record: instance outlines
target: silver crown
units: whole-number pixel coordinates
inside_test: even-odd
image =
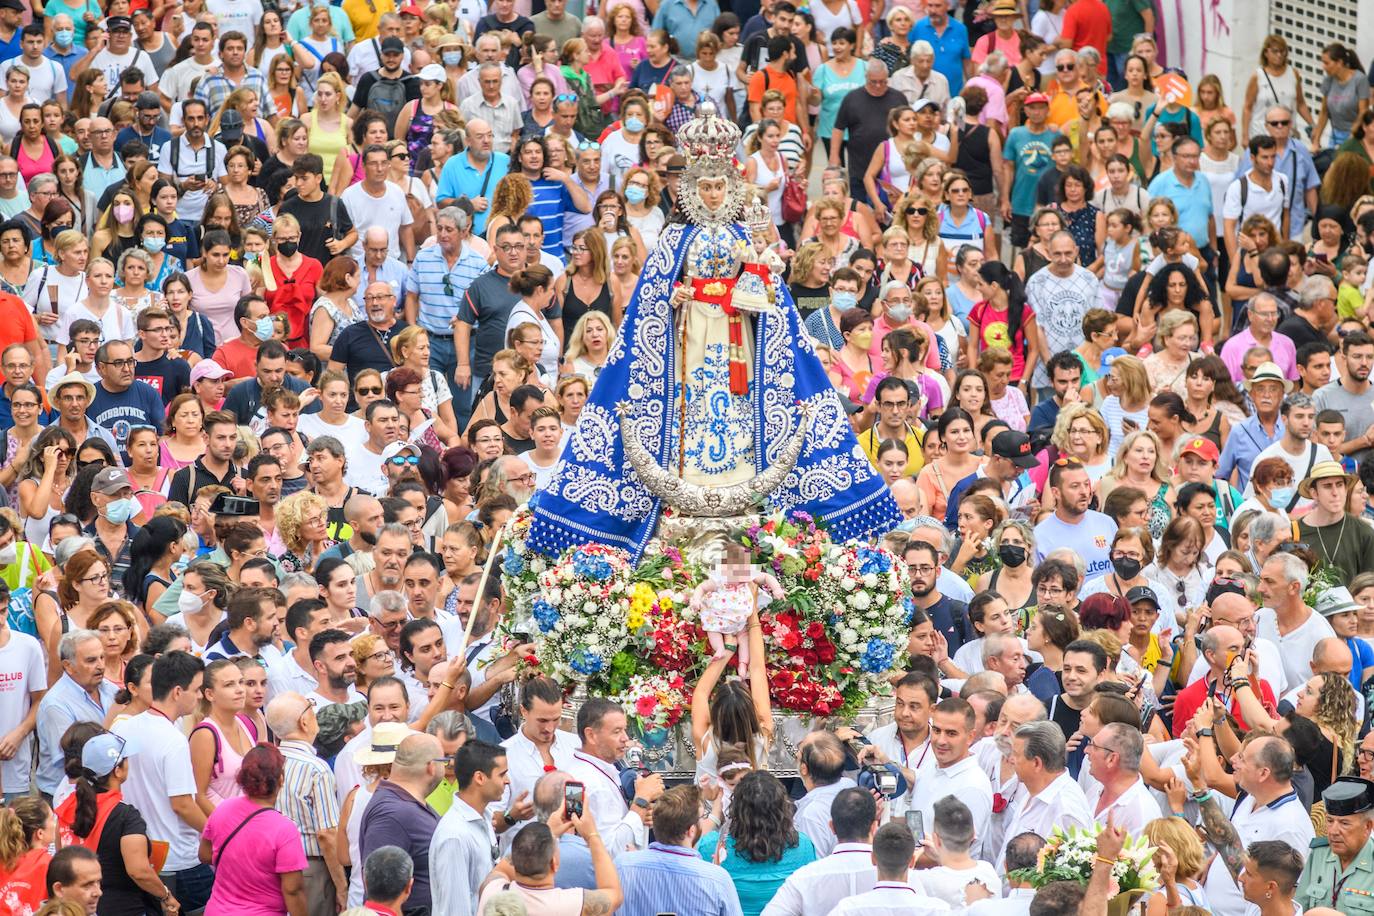
[[[741,139],[741,131],[735,124],[719,116],[715,104],[709,100],[698,104],[693,118],[678,131],[678,142],[689,165],[702,160],[717,160],[730,161]]]

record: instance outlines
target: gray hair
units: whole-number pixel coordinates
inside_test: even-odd
[[[920,39],[911,43],[909,54],[909,58],[913,59],[918,56],[925,55],[934,56],[935,52],[932,44],[924,39]]]
[[[116,277],[121,276],[127,263],[131,259],[141,262],[149,274],[148,281],[153,279],[152,259],[148,252],[139,247],[126,249],[119,257],[115,269]]]
[[[382,14],[379,18],[378,23],[379,27],[389,26],[393,24],[401,24],[401,19],[398,13],[389,12]],[[378,898],[381,899],[391,899],[389,898]]]
[[[562,806],[564,785],[571,777],[566,772],[555,770],[544,774],[537,780],[532,792],[531,797],[536,819],[545,823]]]
[[[912,520],[912,533],[919,529],[931,529],[939,532],[939,542],[937,546],[938,551],[947,556],[952,553],[954,544],[954,536],[944,525],[942,521],[931,516],[918,516]]]
[[[1282,104],[1272,106],[1265,110],[1266,122],[1269,115],[1276,113],[1283,115],[1287,115],[1291,119],[1293,111]]]
[[[425,731],[443,741],[454,741],[461,735],[465,735],[469,741],[476,737],[475,728],[465,713],[457,710],[445,710],[434,717],[426,727]]]
[[[1294,750],[1287,740],[1280,736],[1268,736],[1256,740],[1256,763],[1270,770],[1272,778],[1277,782],[1284,783],[1291,781],[1296,764]]]
[[[312,575],[302,572],[292,572],[285,575],[278,584],[278,588],[285,594],[294,588],[319,589],[319,584]]]
[[[493,62],[488,62],[480,65],[478,69],[479,78],[489,72],[494,70],[499,75],[503,76],[504,72],[501,64]]]
[[[377,538],[380,539],[383,535],[398,536],[402,536],[409,540],[411,536],[410,530],[406,526],[396,522],[392,522],[383,525],[377,532]]]
[[[1337,295],[1336,288],[1330,279],[1318,276],[1308,276],[1300,283],[1296,292],[1304,308],[1310,308],[1323,299],[1335,299]]]
[[[1118,754],[1121,769],[1128,772],[1139,772],[1144,747],[1143,736],[1137,728],[1119,722],[1105,725],[1094,739],[1095,743]]]
[[[58,187],[58,178],[51,172],[46,172],[35,175],[28,183],[27,187],[30,195],[42,190],[45,186],[50,185],[55,188]]]
[[[1121,120],[1134,121],[1134,110],[1131,104],[1126,102],[1114,102],[1107,107],[1106,117],[1108,121],[1115,120]]]
[[[887,66],[881,61],[875,58],[870,58],[866,66],[866,76],[872,76],[881,73],[885,78],[888,74]]]
[[[1019,645],[1019,638],[1013,634],[1001,633],[989,633],[983,639],[981,650],[981,658],[985,666],[990,659],[1001,656],[1013,645]]]
[[[345,459],[346,455],[343,445],[339,439],[333,436],[321,435],[312,438],[306,448],[305,452],[307,456],[323,451],[327,451],[336,458]]]
[[[481,916],[526,916],[527,910],[523,897],[517,891],[502,891],[491,896],[483,908]]]
[[[1083,581],[1086,573],[1086,567],[1083,558],[1075,553],[1071,548],[1065,547],[1061,547],[1051,551],[1046,555],[1046,559],[1054,558],[1065,562],[1074,567],[1078,574],[1080,583]]]
[[[1094,68],[1101,62],[1101,54],[1093,46],[1089,45],[1078,49],[1075,56],[1078,61],[1087,64],[1091,64]]]
[[[82,550],[95,550],[94,540],[86,535],[78,536],[74,535],[64,539],[53,549],[55,565],[59,567],[65,566],[71,557]]]
[[[1004,53],[998,50],[993,50],[987,56],[979,67],[978,72],[995,78],[1000,76],[1007,68],[1008,62]]]
[[[376,617],[387,611],[407,611],[408,607],[407,599],[401,592],[393,590],[382,590],[371,598],[369,606],[369,616]],[[409,532],[407,531],[406,536],[409,540]]]
[[[1280,563],[1285,583],[1299,582],[1300,589],[1306,589],[1309,580],[1310,570],[1302,559],[1291,553],[1275,553],[1269,557],[1266,563]],[[1252,541],[1254,537],[1254,527],[1252,523]]]
[[[89,629],[75,629],[63,635],[59,643],[59,659],[63,662],[68,662],[74,659],[79,645],[91,640],[99,641],[101,637],[96,631]]]
[[[1252,544],[1257,540],[1267,543],[1273,540],[1290,527],[1289,522],[1275,512],[1261,512],[1250,523],[1249,532]]]
[[[366,859],[363,865],[363,882],[367,899],[382,902],[394,900],[402,896],[414,876],[414,864],[412,858],[405,850],[393,845],[378,847]]]
[[[954,796],[950,795],[936,801],[934,805],[933,830],[938,835],[942,845],[957,853],[967,852],[975,838],[975,828],[970,809],[966,804]]]
[[[686,78],[690,80],[694,78],[691,70],[687,66],[678,65],[673,68],[669,74],[668,78],[669,82],[681,78]]]
[[[1061,773],[1066,767],[1066,739],[1060,726],[1048,720],[1028,722],[1015,730],[1014,738],[1021,739],[1026,743],[1023,754],[1027,759],[1041,760],[1047,773]]]
[[[487,32],[477,38],[474,43],[474,49],[484,44],[489,45],[495,42],[499,49],[501,42],[500,38],[495,32]]]
[[[459,232],[467,232],[471,227],[471,218],[465,210],[456,206],[448,206],[439,210],[435,217],[436,224],[440,221],[447,221],[453,224]]]
[[[582,22],[584,34],[588,27],[600,26],[603,30],[607,28],[605,21],[601,17],[594,15],[583,17]]]
[[[1312,398],[1303,392],[1297,391],[1287,396],[1280,405],[1280,414],[1286,416],[1292,409],[1309,409],[1315,406]]]
[[[907,289],[908,287],[904,282],[896,280],[888,280],[881,288],[879,298],[885,301],[888,296],[892,292],[901,289]]]

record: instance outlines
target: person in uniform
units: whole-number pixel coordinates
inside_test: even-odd
[[[1322,793],[1327,813],[1327,839],[1313,839],[1308,858],[1295,894],[1296,903],[1305,911],[1329,907],[1346,914],[1374,912],[1374,781],[1343,775]]]

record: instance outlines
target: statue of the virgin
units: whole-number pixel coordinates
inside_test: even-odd
[[[668,225],[647,259],[618,334],[548,488],[535,495],[529,544],[552,555],[572,546],[596,541],[625,549],[638,560],[666,510],[684,517],[740,517],[773,510],[809,512],[839,541],[888,531],[901,520],[894,501],[857,443],[838,395],[819,362],[780,272],[781,263],[767,247],[768,219],[745,209],[750,193],[732,159],[740,131],[706,102],[677,136],[689,166],[680,178],[681,205],[690,223]]]

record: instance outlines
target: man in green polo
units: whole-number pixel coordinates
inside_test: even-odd
[[[1304,911],[1320,907],[1331,907],[1343,913],[1367,912],[1374,906],[1374,782],[1357,777],[1340,777],[1321,794],[1327,813],[1327,838],[1312,840],[1307,861],[1296,891],[1295,900]]]

